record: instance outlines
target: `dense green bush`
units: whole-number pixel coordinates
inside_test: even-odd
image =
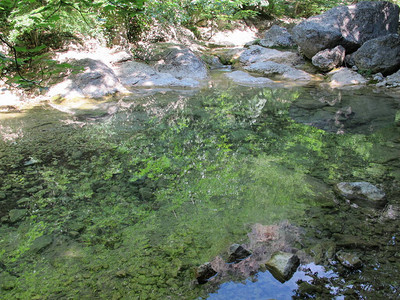
[[[48,53],[55,49],[59,48],[66,39],[79,35],[88,35],[95,36],[100,34],[108,28],[117,23],[127,25],[140,11],[143,5],[144,0],[120,0],[116,1],[98,0],[94,1],[80,0],[20,0],[16,1],[10,0],[0,0],[0,40],[1,46],[0,51],[0,78],[10,84],[20,87],[40,87],[47,83],[51,77],[60,73],[68,65],[60,65],[53,61]]]

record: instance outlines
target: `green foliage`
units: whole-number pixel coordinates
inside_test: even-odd
[[[341,5],[347,5],[352,3],[354,1],[344,0],[334,0],[330,1],[322,0],[270,0],[267,9],[268,13],[277,16],[287,16],[295,18],[302,17],[309,17],[313,15],[319,14],[334,7]]]
[[[114,23],[128,24],[143,6],[143,0],[130,1],[122,0],[110,2],[105,0],[91,1],[37,0],[28,0],[10,1],[1,1],[0,8],[0,41],[8,51],[1,54],[0,67],[0,76],[10,84],[14,84],[20,87],[43,87],[50,82],[53,77],[62,75],[71,66],[53,61],[49,51],[59,48],[70,37],[76,35],[97,35],[108,24]]]

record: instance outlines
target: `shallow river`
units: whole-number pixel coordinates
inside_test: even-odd
[[[400,96],[386,94],[383,89],[333,90],[311,87],[266,88],[237,86],[222,79],[222,74],[216,73],[206,88],[198,90],[140,90],[129,96],[114,97],[100,102],[95,100],[54,102],[21,111],[0,114],[0,299],[348,299],[397,299],[400,292],[400,251],[399,240],[400,188]],[[343,198],[335,189],[338,182],[369,182],[386,192],[386,206],[378,208],[364,206]],[[300,266],[290,279],[280,283],[265,267],[265,261],[276,251],[290,252],[299,256]],[[220,266],[219,272],[200,285],[196,277],[197,268],[207,262]],[[232,244],[242,244],[253,253],[248,257],[228,264],[228,250]],[[342,252],[361,261],[357,266],[349,266],[338,258]]]

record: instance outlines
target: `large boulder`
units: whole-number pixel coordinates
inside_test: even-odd
[[[383,86],[390,87],[399,87],[400,85],[400,70],[395,73],[391,75],[388,76],[380,82],[378,83],[377,84],[378,87],[385,87]]]
[[[353,52],[368,40],[392,33],[397,33],[399,17],[399,6],[388,2],[374,2],[366,1],[348,6],[340,6],[332,9],[320,15],[311,17],[293,28],[293,39],[300,47],[303,54],[310,59],[317,53],[322,50],[335,47],[340,44],[349,52]]]
[[[390,34],[370,40],[365,43],[356,51],[352,57],[355,65],[359,70],[366,71],[373,73],[381,73],[384,75],[388,75],[397,71],[400,67],[400,36],[397,34]]]
[[[161,73],[167,73],[179,79],[190,78],[198,80],[207,78],[208,74],[208,70],[206,64],[196,55],[189,49],[181,45],[166,43],[157,43],[151,48],[146,50],[146,52],[142,54],[143,58],[139,53],[139,57],[146,61],[155,68],[155,70]]]
[[[344,60],[345,56],[345,49],[341,46],[340,45],[332,49],[329,49],[323,50],[319,52],[314,56],[313,55],[312,61],[313,65],[325,72],[329,71],[336,67],[341,66]]]
[[[81,73],[71,75],[63,81],[51,87],[48,93],[49,97],[58,96],[69,98],[83,97],[94,98],[98,98],[118,92],[128,92],[121,83],[112,69],[101,61],[86,58],[86,59],[77,60],[73,64],[84,69]]]
[[[276,47],[280,48],[293,47],[295,44],[290,33],[288,32],[286,28],[281,27],[277,25],[273,25],[265,34],[263,39],[260,40],[260,45],[264,46],[265,47]]]
[[[165,73],[159,72],[153,67],[143,63],[131,61],[127,61],[122,63],[115,67],[115,73],[119,78],[122,84],[133,87],[197,87],[201,84],[199,81],[189,77],[185,78],[179,79],[169,73]]]

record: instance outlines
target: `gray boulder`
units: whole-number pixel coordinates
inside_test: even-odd
[[[381,208],[385,206],[386,202],[386,196],[384,192],[375,186],[370,183],[366,182],[342,182],[337,184],[337,188],[340,194],[351,201],[360,206],[364,207]]]
[[[341,46],[340,45],[332,49],[328,49],[320,51],[316,55],[312,57],[312,62],[314,66],[325,72],[332,70],[334,68],[342,65],[345,57],[345,49]]]
[[[332,9],[320,15],[314,16],[304,21],[293,28],[293,39],[298,45],[305,56],[310,59],[317,53],[322,50],[336,47],[337,45],[341,45],[349,52],[353,52],[368,40],[392,33],[397,33],[399,17],[399,6],[388,2],[374,2],[366,1],[348,6],[340,6]]]
[[[381,82],[377,83],[377,86],[380,87],[386,86],[389,87],[399,87],[400,85],[400,70],[395,73],[386,77]]]
[[[157,75],[157,71],[152,67],[146,64],[132,61],[128,61],[123,63],[118,64],[114,69],[116,74],[119,78],[122,84],[129,86],[133,86],[144,80],[149,79]]]
[[[291,47],[295,46],[295,44],[290,33],[286,30],[288,29],[275,25],[273,25],[265,34],[263,39],[260,40],[260,45],[264,46],[265,47],[280,47],[284,48]]]
[[[311,81],[312,77],[307,73],[301,70],[296,69],[287,65],[281,64],[275,62],[269,61],[265,61],[263,62],[259,62],[255,63],[243,68],[249,71],[263,74],[267,76],[278,76],[285,80],[307,82]]]
[[[248,65],[256,62],[271,61],[278,63],[293,64],[297,63],[301,59],[297,53],[286,51],[281,51],[267,48],[256,45],[253,45],[240,54],[239,61],[244,65]]]
[[[239,47],[237,48],[228,48],[214,49],[213,54],[217,56],[220,60],[223,65],[231,65],[237,62],[238,61],[240,56],[245,50],[244,48]]]
[[[122,63],[115,67],[115,73],[119,78],[122,84],[133,87],[198,87],[200,84],[200,82],[192,78],[185,78],[179,79],[172,75],[173,74],[159,72],[153,67],[143,63],[131,61],[126,62]]]
[[[155,68],[155,70],[161,73],[167,73],[179,79],[190,78],[198,80],[207,78],[208,72],[206,64],[189,49],[181,45],[166,43],[157,43],[143,55],[143,59]]]
[[[276,279],[283,283],[291,278],[296,271],[300,263],[300,261],[297,255],[280,251],[273,254],[269,261],[266,262],[266,267]]]
[[[372,39],[363,44],[353,55],[354,64],[359,70],[366,71],[373,73],[381,73],[384,75],[389,75],[400,69],[400,36],[397,34],[390,34],[373,39]]]
[[[82,67],[84,71],[80,73],[71,75],[65,80],[53,86],[49,89],[48,96],[52,97],[55,96],[59,96],[67,98],[85,97],[94,98],[98,98],[119,92],[127,93],[128,92],[123,86],[112,69],[102,62],[97,60],[86,58],[87,59],[78,60],[73,63],[74,65]]]

